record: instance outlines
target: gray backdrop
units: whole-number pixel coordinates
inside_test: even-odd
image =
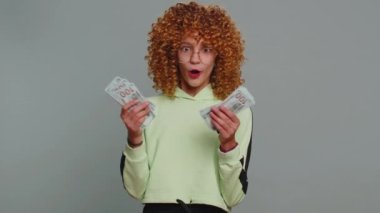
[[[119,158],[125,142],[125,130],[119,118],[120,107],[104,91],[105,86],[117,74],[136,83],[145,96],[155,95],[147,76],[145,59],[147,34],[153,21],[176,1],[76,0],[0,0],[0,212],[4,213],[131,212],[139,212],[142,206],[124,191],[119,172]],[[249,172],[250,187],[245,200],[233,212],[286,213],[314,213],[327,212],[336,213],[379,212],[380,189],[379,142],[379,64],[380,56],[379,1],[373,0],[286,0],[228,1],[201,1],[220,4],[227,9],[241,30],[246,42],[246,54],[248,59],[243,68],[246,85],[256,98],[254,150]]]

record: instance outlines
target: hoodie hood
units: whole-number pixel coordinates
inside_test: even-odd
[[[213,91],[211,85],[212,84],[209,84],[205,87],[194,96],[192,96],[188,94],[184,91],[181,88],[177,87],[174,95],[176,98],[180,98],[192,100],[219,100],[214,96]]]

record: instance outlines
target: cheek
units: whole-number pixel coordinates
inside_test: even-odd
[[[204,63],[208,68],[213,69],[213,68],[215,64],[215,58],[213,57],[214,58],[210,58],[204,61]]]
[[[185,71],[186,70],[184,65],[183,64],[179,64],[178,69],[181,75],[183,75],[183,74]]]
[[[211,73],[214,67],[215,63],[213,61],[205,65],[208,66],[206,67],[207,71]]]

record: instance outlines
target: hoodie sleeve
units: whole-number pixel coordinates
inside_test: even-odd
[[[219,162],[219,167],[220,185],[222,196],[227,206],[230,208],[236,205],[242,201],[246,194],[248,185],[247,176],[247,172],[250,156],[252,140],[252,133],[253,115],[252,110],[246,109],[237,115],[240,120],[240,125],[238,130],[236,134],[236,138],[238,145],[234,149],[224,153],[219,150],[218,152]]]
[[[139,200],[143,198],[145,191],[147,182],[149,175],[149,169],[145,141],[143,136],[143,143],[138,147],[134,148],[130,147],[128,143],[125,146],[125,148],[122,154],[120,165],[120,170],[123,182],[124,187],[128,192],[131,196]]]

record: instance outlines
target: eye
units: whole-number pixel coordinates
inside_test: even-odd
[[[208,47],[204,47],[202,50],[202,52],[207,53],[211,53],[212,52],[212,48]]]
[[[191,50],[191,48],[187,46],[184,46],[180,48],[180,51],[186,53],[186,52],[190,52]]]

